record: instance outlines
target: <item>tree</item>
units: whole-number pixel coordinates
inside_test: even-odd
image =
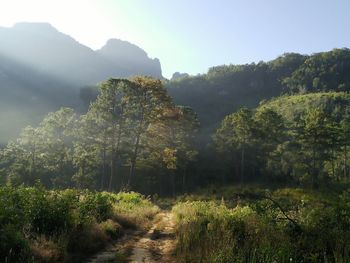
[[[41,174],[43,174],[43,159],[41,154],[42,150],[43,137],[39,129],[28,126],[22,130],[19,138],[15,141],[9,142],[6,148],[2,152],[2,159],[5,163],[4,167],[4,171],[7,175],[7,182],[13,185],[17,185],[23,183],[27,185],[31,185],[34,184],[36,179],[39,179]]]
[[[255,129],[256,131],[255,123],[253,117],[253,111],[247,108],[243,108],[238,111],[232,114],[227,116],[223,121],[221,125],[214,136],[214,140],[219,151],[224,152],[228,151],[230,153],[234,152],[234,150],[240,150],[240,179],[241,185],[244,181],[245,171],[246,153],[247,149],[251,147],[254,143],[255,137],[254,139]]]
[[[291,93],[315,92],[336,90],[334,91],[349,91],[350,87],[350,78],[348,73],[350,69],[350,49],[345,48],[341,49],[336,49],[326,52],[317,53],[307,58],[304,63],[289,76],[283,79],[283,84],[286,85]]]
[[[348,166],[348,147],[350,144],[350,115],[348,111],[347,111],[342,118],[341,122],[340,123],[340,138],[339,138],[341,146],[342,146],[343,150],[343,175],[344,179],[348,178],[349,177]]]
[[[80,167],[76,178],[85,178],[93,176],[92,174],[95,170],[90,167],[101,164],[102,168],[101,183],[101,188],[105,187],[105,180],[107,180],[107,166],[109,165],[110,171],[107,186],[109,190],[113,190],[117,172],[117,167],[121,160],[122,153],[128,150],[123,148],[130,135],[130,128],[127,124],[128,120],[128,113],[127,108],[131,98],[131,94],[134,89],[134,84],[128,80],[124,79],[110,79],[100,85],[100,92],[96,100],[91,105],[86,115],[82,116],[80,122],[81,128],[77,135],[77,140],[75,144],[75,150],[76,154],[75,163]]]
[[[257,148],[256,152],[259,156],[261,169],[267,166],[267,162],[273,162],[276,160],[270,160],[273,159],[280,158],[283,153],[277,154],[277,148],[281,149],[283,148],[278,146],[285,140],[287,135],[286,132],[285,120],[282,116],[272,109],[264,107],[255,112],[254,116],[255,128],[255,136],[256,142],[255,144]],[[270,173],[276,171],[269,171]]]
[[[312,165],[310,174],[311,178],[312,186],[315,187],[317,186],[318,176],[321,170],[321,164],[323,161],[334,157],[331,151],[335,146],[337,138],[337,133],[335,128],[335,124],[330,116],[324,109],[319,107],[314,109],[307,110],[300,122],[299,126],[300,130],[297,135],[303,149],[304,155],[311,151],[311,161]]]
[[[57,111],[47,115],[40,124],[38,128],[41,132],[44,139],[42,152],[41,153],[45,160],[45,166],[50,175],[50,183],[57,187],[60,186],[68,186],[70,182],[73,172],[72,155],[71,148],[72,150],[73,131],[76,127],[76,115],[73,109],[69,108],[62,108]]]
[[[162,115],[164,110],[168,108],[172,105],[171,99],[167,93],[160,80],[157,80],[150,77],[136,77],[130,80],[134,84],[130,90],[130,92],[126,109],[131,128],[131,136],[133,140],[132,144],[132,148],[130,156],[130,169],[128,182],[130,184],[133,177],[134,177],[136,165],[140,152],[143,136],[145,136],[150,124],[157,121]]]
[[[152,123],[147,131],[146,148],[149,152],[150,160],[156,163],[162,163],[171,175],[171,182],[173,194],[175,193],[175,180],[176,172],[181,172],[181,183],[182,191],[184,191],[186,186],[187,169],[190,162],[194,161],[197,154],[194,144],[194,138],[198,131],[199,123],[196,115],[192,109],[188,107],[174,106],[163,111],[163,116],[156,122]]]
[[[15,184],[24,183],[28,185],[33,185],[37,180],[41,180],[46,186],[69,186],[71,174],[73,169],[70,151],[71,149],[71,132],[75,122],[75,114],[73,110],[68,108],[62,108],[56,112],[48,114],[36,129],[30,126],[24,128],[19,138],[14,142],[10,142],[3,152],[4,158],[7,161],[6,170],[10,184]]]

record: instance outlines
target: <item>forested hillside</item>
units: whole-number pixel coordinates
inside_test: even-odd
[[[213,131],[224,116],[242,107],[255,107],[259,105],[260,101],[285,94],[290,94],[314,92],[329,91],[349,91],[350,87],[348,83],[350,74],[350,50],[345,48],[309,55],[303,55],[292,53],[287,53],[272,61],[255,63],[243,65],[236,65],[220,66],[209,69],[208,73],[202,75],[185,77],[171,81],[166,84],[170,94],[174,97],[175,102],[184,105],[191,106],[197,113],[204,130]]]

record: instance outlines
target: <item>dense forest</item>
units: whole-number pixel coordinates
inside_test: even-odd
[[[350,250],[350,50],[345,48],[311,55],[288,53],[269,62],[213,67],[206,74],[195,76],[182,74],[170,81],[141,76],[129,78],[109,78],[96,87],[86,87],[80,90],[81,106],[74,108],[64,107],[48,114],[39,124],[25,127],[18,138],[10,141],[0,150],[0,260],[7,262],[28,261],[29,257],[34,262],[80,262],[81,257],[71,258],[72,254],[89,250],[94,253],[119,237],[124,229],[141,228],[145,231],[153,231],[150,240],[163,240],[161,233],[170,221],[177,225],[170,236],[177,240],[172,252],[173,262],[349,262]],[[86,246],[96,243],[97,247],[74,247],[85,234],[91,239]],[[50,240],[52,254],[46,256],[39,247]],[[158,215],[162,215],[161,223],[149,227]],[[140,192],[149,198],[133,192]],[[90,233],[93,226],[96,232]]]
[[[175,102],[182,105],[189,105],[196,111],[199,116],[203,129],[208,129],[211,131],[216,128],[218,123],[227,115],[243,107],[253,108],[258,106],[260,101],[279,96],[283,94],[301,94],[313,92],[342,91],[349,91],[350,50],[346,48],[308,55],[303,55],[295,53],[287,53],[269,62],[262,62],[243,65],[226,65],[210,68],[207,74],[195,76],[186,76],[171,81],[166,84],[170,94],[174,97]]]

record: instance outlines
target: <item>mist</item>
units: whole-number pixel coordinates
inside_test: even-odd
[[[32,0],[27,2],[12,0],[4,8],[12,9],[2,21],[19,17],[47,18],[51,22],[20,22],[11,27],[0,27],[0,262],[62,263],[181,262],[224,263],[327,262],[331,263],[350,262],[350,50],[342,40],[348,38],[346,23],[338,20],[349,16],[340,6],[302,0],[286,3],[276,0],[266,1],[174,2],[156,0],[138,1],[56,1]],[[150,57],[148,51],[161,58]]]
[[[48,23],[19,23],[10,28],[0,27],[0,90],[1,94],[0,101],[0,120],[2,124],[0,130],[0,144],[5,145],[8,140],[16,138],[23,127],[36,124],[49,112],[58,110],[61,106],[67,106],[79,109],[84,102],[79,97],[81,87],[94,85],[111,77],[129,77],[137,75],[147,75],[162,78],[161,67],[159,59],[150,59],[144,50],[128,42],[116,39],[109,40],[104,47],[95,51],[79,43],[71,37],[60,32]]]

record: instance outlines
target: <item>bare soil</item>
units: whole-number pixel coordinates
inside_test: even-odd
[[[154,263],[158,262],[175,263],[174,254],[174,250],[176,245],[175,234],[175,223],[172,214],[168,211],[162,211],[156,215],[152,225],[147,232],[138,230],[130,231],[126,231],[124,237],[120,239],[113,245],[89,259],[86,263],[122,263],[126,262],[135,263]]]

